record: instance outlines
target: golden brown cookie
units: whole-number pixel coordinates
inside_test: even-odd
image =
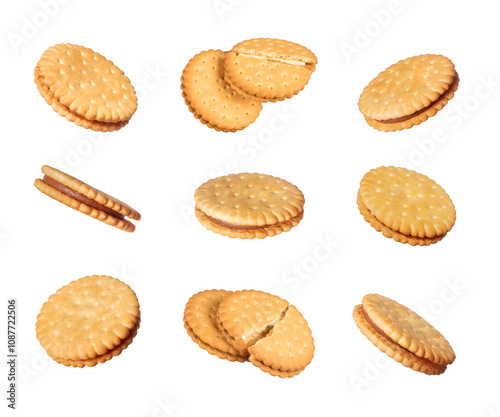
[[[46,101],[57,113],[80,126],[93,130],[106,132],[120,129],[127,124],[137,108],[137,97],[130,81],[118,67],[101,55],[88,48],[70,44],[57,44],[47,49],[42,55],[35,68],[35,82],[40,93]]]
[[[220,301],[233,292],[222,290],[205,290],[194,295],[189,299],[184,312],[184,326],[192,340],[211,354],[223,359],[233,361],[244,362],[248,360],[248,354],[240,352],[231,346],[222,335],[216,323],[216,316]]]
[[[194,116],[209,127],[223,132],[234,132],[245,128],[256,120],[262,108],[262,103],[246,99],[235,91],[231,87],[225,80],[224,71],[224,63],[225,53],[219,50],[208,50],[195,55],[184,68],[181,79],[182,95],[187,106]]]
[[[446,339],[432,326],[411,310],[393,300],[377,294],[369,294],[364,296],[362,304],[354,308],[353,317],[359,329],[378,348],[405,366],[417,371],[431,375],[438,375],[444,372],[449,364],[453,363],[455,359],[455,353]]]
[[[300,222],[303,216],[304,197],[302,193],[297,187],[282,179],[268,175],[253,173],[241,173],[228,175],[210,180],[199,187],[195,193],[195,214],[202,225],[213,232],[233,238],[249,239],[273,236],[289,230]]]
[[[43,179],[36,179],[34,184],[37,189],[52,198],[74,209],[112,226],[127,232],[133,232],[136,226],[124,218],[127,217],[134,220],[140,220],[141,216],[139,212],[117,199],[108,195],[97,189],[63,172],[49,166],[44,165],[41,170],[44,175]]]
[[[226,53],[224,68],[226,79],[234,90],[248,98],[265,102],[270,101],[274,102],[290,98],[304,89],[316,67],[318,60],[314,53],[305,47],[295,43],[283,40],[266,38],[259,38],[243,41],[234,46],[230,52]]]
[[[441,55],[426,54],[413,57],[402,60],[383,71],[365,87],[359,99],[358,106],[368,124],[378,130],[387,132],[407,129],[419,124],[433,116],[446,105],[448,101],[452,99],[459,83],[459,78],[452,61]]]
[[[250,290],[245,290],[232,293],[223,298],[220,303],[217,312],[217,324],[224,337],[234,348],[244,354],[248,354],[248,348],[270,331],[276,323],[282,319],[288,307],[288,302],[277,296],[260,291]]]
[[[140,320],[139,304],[134,291],[120,280],[107,276],[100,276],[94,275],[79,279],[61,288],[45,302],[37,318],[36,329],[38,340],[49,356],[58,362],[68,366],[80,367],[87,366],[94,366],[98,363],[102,363],[118,355],[131,343],[137,332]]]
[[[285,312],[282,319],[278,321],[266,335],[247,349],[250,354],[250,362],[264,371],[269,373],[274,376],[287,377],[292,377],[303,371],[313,358],[315,348],[311,330],[300,312],[291,304]]]
[[[49,354],[52,359],[58,363],[68,366],[82,368],[86,366],[90,367],[94,367],[99,363],[103,363],[109,361],[114,357],[119,355],[130,345],[137,334],[138,329],[140,326],[140,316],[136,325],[131,331],[128,337],[122,341],[122,343],[110,350],[106,353],[101,355],[97,355],[96,358],[79,360],[67,359],[60,358]]]
[[[357,203],[362,215],[377,231],[381,231],[385,236],[402,243],[407,243],[413,246],[417,245],[426,246],[440,241],[452,228],[456,219],[456,212],[453,203],[448,195],[441,186],[426,176],[404,168],[388,166],[372,169],[361,180],[357,198]]]
[[[222,290],[208,290],[197,293],[189,299],[184,312],[184,326],[194,342],[210,353],[223,359],[242,362],[251,361],[253,365],[270,374],[281,378],[292,377],[302,372],[312,360],[314,353],[314,339],[307,323],[298,310],[280,297],[260,291],[246,290],[233,292]]]

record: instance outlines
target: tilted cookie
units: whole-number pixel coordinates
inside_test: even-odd
[[[195,215],[204,227],[216,233],[233,238],[249,239],[273,236],[289,230],[300,222],[303,216],[304,197],[302,193],[297,187],[286,181],[279,178],[267,175],[254,173],[243,173],[239,174],[233,174],[212,179],[200,186],[195,193]]]
[[[376,294],[368,294],[363,297],[362,304],[355,307],[353,313],[354,320],[361,331],[369,340],[383,352],[405,366],[417,371],[430,375],[438,375],[443,373],[449,365],[455,361],[455,353],[447,340],[432,326],[410,309],[386,297]]]
[[[101,55],[88,48],[71,44],[57,44],[47,49],[42,55],[35,68],[35,82],[40,93],[49,105],[60,115],[82,127],[93,130],[106,132],[120,129],[127,124],[137,108],[137,98],[134,89],[129,80],[118,67]]]
[[[216,322],[216,316],[220,301],[233,292],[222,290],[205,290],[194,295],[189,299],[184,312],[184,326],[192,340],[211,354],[223,359],[233,361],[244,362],[248,360],[248,353],[241,352],[228,343],[221,333]]]
[[[101,191],[63,172],[49,166],[44,165],[41,170],[44,175],[43,179],[36,179],[34,184],[37,189],[52,198],[74,209],[112,226],[127,232],[133,232],[135,229],[135,225],[124,218],[127,217],[134,220],[140,220],[141,216],[139,212],[117,199],[108,195]]]
[[[311,75],[315,70],[318,61],[315,54],[307,48],[296,43],[278,39],[262,38],[256,38],[238,43],[225,55],[224,68],[226,79],[234,90],[248,98],[265,102],[271,101],[276,102],[293,96],[303,90],[309,81]]]
[[[452,228],[456,219],[455,206],[444,189],[431,179],[424,175],[404,168],[390,166],[371,169],[361,180],[357,198],[358,207],[365,220],[378,231],[382,232],[384,236],[402,243],[407,243],[413,246],[426,246],[440,241]]]
[[[61,288],[44,303],[40,313],[37,318],[36,331],[38,340],[49,356],[59,363],[72,367],[94,366],[98,363],[103,363],[118,355],[130,344],[137,333],[140,321],[140,313],[138,300],[133,290],[120,280],[107,276],[94,275],[79,279]]]
[[[358,106],[365,119],[370,126],[381,131],[396,131],[410,128],[423,122],[434,115],[446,105],[448,101],[452,99],[459,83],[459,78],[452,61],[441,55],[426,54],[413,57],[402,60],[383,71],[365,87],[359,99]]]
[[[235,91],[231,87],[225,80],[224,73],[224,63],[225,53],[219,50],[208,50],[195,55],[184,68],[181,79],[182,94],[189,109],[197,119],[211,128],[226,132],[235,132],[245,128],[256,120],[262,108],[262,104],[252,100],[246,99]]]
[[[311,331],[307,322],[295,306],[290,305],[284,313],[283,318],[277,322],[267,334],[247,349],[250,354],[250,362],[264,371],[269,373],[274,376],[285,377],[292,377],[302,372],[313,359],[315,347]]]

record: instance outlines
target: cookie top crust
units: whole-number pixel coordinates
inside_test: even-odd
[[[267,366],[276,370],[288,372],[295,372],[304,369],[313,359],[315,348],[311,330],[307,322],[295,306],[290,305],[285,314],[282,320],[277,322],[267,336],[259,340],[252,346],[248,349],[253,358]]]
[[[416,355],[388,338],[377,330],[373,326],[368,320],[361,304],[354,307],[353,314],[354,321],[362,333],[380,350],[401,364],[414,370],[429,375],[440,375],[446,371],[448,365],[438,365],[422,357]]]
[[[217,314],[217,320],[230,337],[242,341],[247,347],[263,336],[267,330],[278,322],[288,307],[288,302],[277,296],[260,291],[252,290],[237,291],[227,296],[220,302]]]
[[[61,184],[110,209],[122,215],[135,220],[140,220],[141,216],[140,213],[128,205],[117,199],[95,188],[72,176],[50,166],[44,165],[42,168],[42,172],[47,176],[53,179]]]
[[[50,356],[66,359],[77,360],[92,359],[107,352],[120,345],[137,325],[140,316],[138,300],[133,290],[120,280],[107,276],[99,276],[95,275],[85,277],[72,282],[61,288],[54,294],[43,305],[36,324],[37,337],[41,344]]]
[[[239,174],[232,174],[212,179],[200,186],[196,191],[194,196],[196,207],[209,217],[231,224],[243,226],[262,226],[271,225],[292,219],[302,212],[305,201],[302,192],[294,185],[282,179],[268,175],[255,173],[243,173]]]
[[[376,120],[386,120],[395,119],[411,115],[429,106],[450,88],[457,74],[453,62],[449,59],[441,55],[425,54],[402,60],[384,70],[367,85],[360,96],[358,104],[359,109],[364,116]]]
[[[364,311],[371,321],[379,328],[393,341],[405,349],[438,365],[450,365],[455,359],[455,354],[449,342],[431,325],[417,314],[410,309],[389,298],[376,294],[368,294],[363,297],[362,305]]]
[[[308,64],[309,68],[314,71],[315,66],[318,62],[316,55],[309,49],[299,44],[285,40],[269,38],[255,38],[240,42],[233,47],[230,51],[236,54],[240,54],[276,60],[290,63],[292,65],[299,65]]]
[[[241,130],[255,121],[262,109],[261,103],[246,99],[235,91],[225,80],[224,69],[225,52],[219,50],[208,50],[195,55],[188,63],[184,69],[181,77],[183,95],[191,111],[204,122],[211,127],[216,127],[225,131]]]
[[[295,43],[278,39],[258,38],[243,41],[234,46],[231,51],[227,53],[224,63],[226,78],[232,88],[245,97],[265,102],[285,100],[294,96],[304,89],[316,67],[317,57],[308,48]]]
[[[47,49],[42,55],[37,65],[37,72],[56,100],[71,111],[84,118],[91,121],[110,122],[114,123],[129,120],[137,108],[137,98],[133,87],[123,71],[103,56],[91,49],[82,46],[70,44],[57,44]]]
[[[386,226],[393,230],[409,236],[433,238],[444,234],[451,230],[456,220],[456,211],[452,200],[441,186],[427,176],[405,168],[389,166],[373,169],[366,174],[360,182],[359,197],[361,201],[374,217]]]
[[[286,63],[274,61],[268,62],[260,58],[244,55],[238,55],[231,52],[228,53],[224,64],[228,82],[240,94],[251,100],[270,101],[277,101],[292,97],[304,89],[308,82],[312,72],[304,66],[292,65]]]

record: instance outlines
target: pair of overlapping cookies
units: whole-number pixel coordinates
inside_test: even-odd
[[[181,79],[182,95],[188,108],[200,122],[218,131],[233,132],[243,129],[255,121],[262,109],[262,103],[280,101],[294,96],[304,89],[316,67],[318,60],[314,53],[302,45],[279,39],[257,38],[243,41],[237,44],[228,52],[217,50],[204,51],[194,56],[184,68]]]
[[[221,290],[206,290],[193,295],[187,303],[184,313],[184,326],[192,340],[212,355],[234,362],[244,362],[249,361],[258,368],[272,375],[284,378],[296,376],[303,371],[313,358],[315,348],[312,333],[305,319],[295,306],[277,296],[260,291],[246,290],[236,292]]]

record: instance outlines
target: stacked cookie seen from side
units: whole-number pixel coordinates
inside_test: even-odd
[[[244,129],[256,120],[262,109],[262,102],[275,102],[290,98],[302,91],[309,81],[311,75],[315,70],[318,61],[314,53],[304,46],[284,40],[265,38],[258,38],[240,42],[228,52],[217,50],[204,51],[194,56],[184,68],[181,79],[182,96],[191,113],[204,124],[218,131],[233,132]]]
[[[290,230],[299,224],[303,217],[305,200],[303,194],[298,187],[283,179],[265,174],[253,173],[243,173],[239,174],[232,174],[212,179],[201,185],[195,192],[195,214],[200,223],[207,229],[215,233],[232,238],[247,239],[260,239],[281,234]]]

